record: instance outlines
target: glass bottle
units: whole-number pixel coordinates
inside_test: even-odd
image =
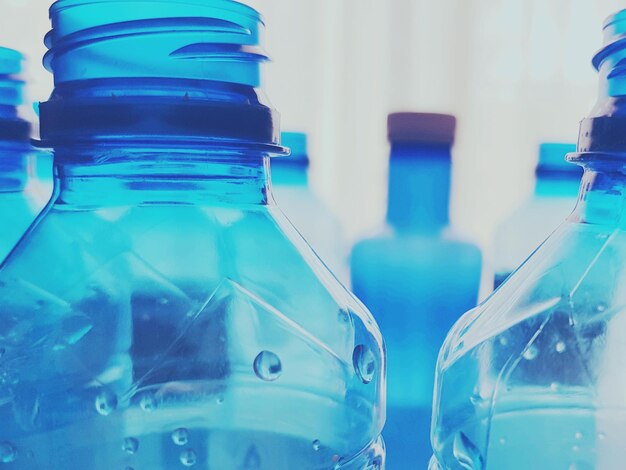
[[[451,152],[456,122],[454,116],[417,113],[390,114],[388,131],[391,145],[387,225],[379,235],[361,241],[353,248],[351,268],[354,292],[376,316],[386,341],[388,362],[388,407],[385,440],[387,447],[387,468],[393,470],[424,469],[430,457],[429,434],[432,401],[433,373],[440,345],[449,329],[464,311],[476,305],[481,271],[481,253],[477,247],[461,240],[450,230],[448,213],[451,169]]]

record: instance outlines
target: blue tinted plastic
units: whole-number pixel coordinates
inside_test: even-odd
[[[450,144],[422,142],[407,142],[401,143],[391,142],[388,224],[382,234],[360,241],[352,250],[351,267],[354,291],[375,315],[386,340],[388,360],[388,418],[384,433],[387,446],[387,468],[393,470],[424,469],[430,457],[429,436],[434,369],[440,344],[446,333],[462,312],[476,304],[480,279],[481,253],[476,247],[457,239],[447,228],[450,185]]]
[[[300,133],[282,133],[282,144],[291,150],[291,155],[287,158],[280,158],[272,159],[271,165],[272,171],[272,183],[273,193],[280,207],[289,219],[321,258],[344,285],[349,285],[350,281],[348,262],[348,247],[343,235],[341,226],[330,210],[315,194],[309,184],[308,175],[309,160],[308,156],[307,135]]]
[[[576,144],[544,143],[539,148],[539,159],[536,170],[536,183],[533,195],[498,227],[495,239],[495,268],[494,289],[500,286],[508,277],[573,211],[579,191],[580,181],[583,172],[581,167],[565,160],[566,154],[576,151]]]
[[[555,469],[621,469],[626,458],[623,429],[626,424],[624,346],[624,284],[626,249],[624,205],[626,200],[626,147],[622,138],[625,88],[620,59],[626,56],[626,11],[608,20],[605,30],[606,46],[594,60],[600,71],[600,99],[590,118],[583,121],[577,151],[567,157],[585,167],[580,196],[575,211],[521,267],[483,304],[463,317],[451,331],[442,349],[437,367],[436,394],[432,440],[435,454],[431,468],[451,470],[472,469],[500,470]]]
[[[55,73],[56,88],[50,101],[41,105],[42,139],[55,150],[55,198],[0,269],[0,459],[10,470],[125,469],[173,470],[178,468],[231,469],[349,469],[384,468],[384,455],[380,435],[384,420],[385,361],[381,336],[369,313],[328,271],[272,201],[268,156],[285,153],[279,143],[276,113],[260,100],[254,76],[259,65],[257,51],[261,22],[256,12],[235,2],[203,0],[119,1],[61,0],[52,7],[53,32],[48,36],[48,64]]]
[[[33,173],[38,157],[29,144],[30,125],[19,117],[17,107],[22,104],[22,91],[24,84],[17,76],[21,71],[23,57],[19,52],[5,48],[0,48],[0,228],[0,262],[4,259],[26,231],[49,197],[46,185],[38,185]]]

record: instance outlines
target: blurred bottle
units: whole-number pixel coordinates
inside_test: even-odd
[[[273,192],[280,207],[298,230],[325,263],[344,285],[348,286],[350,281],[348,265],[348,249],[339,223],[330,211],[314,193],[310,187],[308,175],[309,163],[307,139],[306,134],[286,132],[282,134],[282,144],[292,150],[289,158],[276,158],[271,161]]]
[[[52,202],[0,269],[0,467],[12,470],[216,469],[251,470],[383,469],[384,450],[380,436],[385,417],[385,359],[381,335],[369,312],[337,281],[273,203],[268,157],[287,153],[280,143],[277,112],[269,107],[260,86],[260,65],[268,60],[260,45],[263,23],[257,11],[232,0],[59,0],[51,6],[52,31],[47,37],[46,66],[54,73],[55,89],[49,101],[40,104],[42,144],[54,148],[55,190]]]
[[[626,457],[625,432],[626,426],[626,308],[626,174],[626,77],[624,61],[626,54],[626,10],[609,18],[604,27],[605,47],[595,56],[594,63],[600,74],[600,97],[589,118],[582,120],[577,151],[567,157],[584,168],[580,196],[574,212],[508,280],[482,305],[466,314],[454,327],[443,346],[437,368],[436,391],[432,439],[434,454],[430,469],[541,470],[611,470],[624,468]]]
[[[565,155],[576,150],[576,144],[544,143],[540,147],[538,164],[536,170],[536,181],[534,194],[498,228],[495,241],[495,269],[494,288],[498,287],[565,219],[574,209],[579,190],[582,168],[565,160]]]
[[[19,52],[5,48],[0,48],[0,246],[0,262],[4,259],[30,226],[49,198],[50,181],[46,184],[38,184],[39,180],[34,176],[38,155],[30,146],[30,124],[18,116],[18,107],[23,104],[23,91],[24,83],[16,76],[21,72],[23,57]]]
[[[398,113],[389,116],[388,130],[391,147],[387,225],[382,234],[359,242],[352,251],[352,275],[354,292],[373,312],[385,336],[388,358],[388,417],[384,433],[387,446],[387,468],[393,470],[424,469],[430,457],[429,437],[434,367],[441,342],[449,329],[462,312],[476,304],[480,280],[481,253],[475,246],[458,240],[450,233],[448,212],[451,174],[451,148],[454,138],[456,122],[454,116],[416,113]]]

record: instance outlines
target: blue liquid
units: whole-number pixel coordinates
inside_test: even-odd
[[[384,432],[387,449],[387,468],[393,470],[426,469],[431,454],[429,437],[434,373],[438,352],[447,332],[462,312],[476,305],[481,269],[481,253],[475,246],[456,239],[447,233],[450,180],[450,144],[415,142],[392,142],[389,188],[388,226],[384,234],[358,242],[353,249],[351,267],[354,292],[374,314],[384,335],[387,347],[388,415]],[[412,132],[412,138],[420,132]]]

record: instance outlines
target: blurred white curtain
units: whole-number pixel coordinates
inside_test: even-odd
[[[406,110],[451,112],[459,116],[459,133],[455,153],[453,220],[461,228],[487,245],[494,226],[531,188],[537,145],[542,140],[576,140],[578,122],[589,110],[595,97],[596,77],[590,65],[591,56],[601,43],[601,25],[604,18],[626,4],[621,0],[248,0],[265,15],[267,26],[266,48],[275,61],[266,68],[266,92],[283,116],[283,128],[310,133],[314,185],[342,220],[352,238],[380,222],[385,213],[387,160],[386,115],[390,111]],[[26,78],[31,82],[30,94],[35,101],[47,98],[51,87],[50,75],[42,68],[43,37],[49,28],[47,10],[51,0],[1,0],[0,44],[21,49],[31,58]]]

